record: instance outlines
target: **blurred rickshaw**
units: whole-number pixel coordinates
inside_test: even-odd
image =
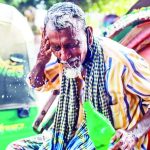
[[[121,17],[112,25],[108,27],[107,32],[107,37],[111,38],[118,42],[119,42],[125,46],[126,46],[135,50],[142,56],[150,63],[150,27],[149,29],[150,23],[150,1],[145,1],[147,5],[148,6],[143,5],[145,4],[144,1],[139,1],[143,4],[140,5],[140,3],[137,8],[133,6],[129,13]],[[135,5],[136,7],[136,4]]]
[[[35,97],[33,91],[29,89],[25,79],[31,67],[34,62],[34,55],[35,51],[34,44],[34,37],[29,25],[26,19],[18,10],[11,6],[4,4],[0,4],[0,84],[0,142],[0,149],[5,150],[6,146],[11,142],[18,139],[30,136],[36,134],[32,128],[32,124],[37,114],[37,108],[35,104]]]

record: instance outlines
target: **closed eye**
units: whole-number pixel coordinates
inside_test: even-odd
[[[66,49],[71,49],[79,47],[79,41],[75,41],[77,42],[67,44],[63,47]]]
[[[61,49],[62,48],[58,45],[53,45],[51,46],[50,46],[52,51],[60,51]]]
[[[69,49],[78,48],[80,44],[80,42],[79,41],[75,41],[75,42],[68,43],[63,46],[63,47],[65,50]],[[59,45],[52,45],[50,46],[51,50],[55,52],[56,51],[60,51],[61,50],[61,46]]]

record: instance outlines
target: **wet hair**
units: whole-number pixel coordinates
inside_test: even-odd
[[[53,27],[57,30],[65,29],[66,28],[71,27],[69,28],[74,28],[78,29],[80,27],[84,30],[86,28],[85,15],[83,11],[80,7],[73,3],[69,2],[60,2],[55,4],[49,9],[45,18],[44,25],[44,30],[45,30],[48,23],[50,22]],[[76,20],[72,20],[75,19],[77,19]],[[74,21],[75,21],[77,22],[75,23]]]

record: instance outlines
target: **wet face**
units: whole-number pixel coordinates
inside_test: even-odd
[[[60,61],[64,66],[66,68],[77,68],[81,66],[85,59],[87,51],[87,40],[85,31],[82,29],[68,28],[60,30],[56,30],[55,28],[48,26],[47,25],[46,32],[46,36],[48,37],[50,46],[50,49],[52,52]]]

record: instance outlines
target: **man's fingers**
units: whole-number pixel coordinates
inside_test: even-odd
[[[128,132],[121,129],[119,130],[117,130],[115,135],[112,139],[112,142],[115,142],[110,144],[113,146],[109,147],[112,149],[110,150],[115,150],[120,148],[122,150],[132,150],[134,147],[137,141],[135,136],[131,133]]]
[[[111,143],[113,143],[122,137],[123,133],[119,130],[115,132],[117,133],[112,137]]]
[[[121,150],[129,149],[128,148],[128,144],[126,142],[122,142],[122,145],[120,146]]]
[[[112,147],[108,150],[118,150],[123,144],[123,142],[121,140],[117,142],[117,144],[116,142],[114,146],[110,146]]]
[[[45,39],[46,41],[50,39],[49,38],[48,36],[45,36]]]
[[[44,53],[48,56],[51,56],[51,52],[52,54],[51,49],[48,50]]]
[[[50,46],[49,41],[46,41],[45,46],[45,50],[51,49],[50,48]]]

